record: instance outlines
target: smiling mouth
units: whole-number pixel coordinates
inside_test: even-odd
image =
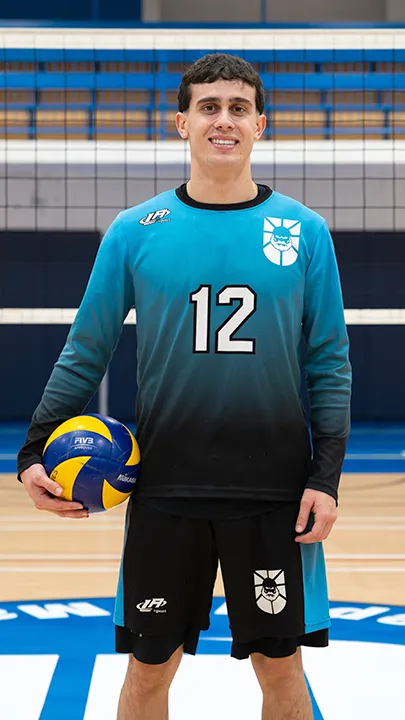
[[[235,148],[238,143],[238,141],[234,140],[224,140],[220,141],[215,139],[209,139],[210,143],[214,146],[223,149],[223,148],[228,149]]]

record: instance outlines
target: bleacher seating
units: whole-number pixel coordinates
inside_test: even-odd
[[[19,139],[63,139],[164,140],[179,139],[174,124],[174,116],[177,109],[177,89],[186,66],[204,53],[194,50],[58,50],[0,49],[0,138]],[[240,51],[260,73],[265,88],[268,125],[265,134],[266,140],[317,139],[391,139],[405,134],[405,50],[378,50],[374,50]]]

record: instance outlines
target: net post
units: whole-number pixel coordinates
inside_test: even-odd
[[[101,382],[99,387],[98,398],[98,413],[102,415],[108,415],[108,399],[109,381],[108,370],[107,370]]]

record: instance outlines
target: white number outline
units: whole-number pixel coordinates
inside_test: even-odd
[[[233,305],[235,301],[239,301],[239,305],[235,309],[215,332],[215,354],[227,353],[238,354],[256,354],[256,338],[234,338],[235,334],[240,330],[247,321],[257,311],[257,294],[249,285],[226,285],[216,295],[216,305]],[[201,284],[198,289],[190,294],[189,302],[195,306],[194,312],[193,335],[193,352],[197,354],[210,354],[211,306],[212,286]],[[200,349],[197,349],[197,338],[201,339],[203,335],[205,342],[201,343]],[[197,297],[203,290],[207,291],[205,299]],[[241,344],[237,350],[232,347],[235,343]],[[249,291],[248,299],[242,291]],[[242,314],[243,317],[235,324],[236,319]],[[243,307],[248,303],[250,304],[250,308]],[[204,323],[203,328],[200,327],[200,323]],[[231,324],[231,330],[228,329]]]

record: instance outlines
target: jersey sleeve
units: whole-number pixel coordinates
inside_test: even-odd
[[[338,487],[350,428],[351,368],[349,360],[349,344],[345,321],[340,279],[331,235],[325,221],[316,240],[307,271],[304,304],[303,330],[306,344],[306,349],[303,366],[305,371],[309,398],[311,431],[313,450],[307,487],[325,492],[337,500]]]
[[[105,234],[96,257],[86,290],[62,351],[55,365],[29,427],[26,440],[18,455],[17,465],[19,474],[36,462],[41,462],[43,448],[49,436],[62,421],[82,413],[99,387],[118,342],[124,321],[134,302],[134,288],[127,258],[127,240],[121,219],[118,215]]]

